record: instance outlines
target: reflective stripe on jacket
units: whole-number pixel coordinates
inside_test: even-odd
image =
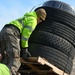
[[[32,32],[35,28],[37,24],[37,17],[36,12],[31,12],[27,13],[22,17],[11,22],[9,23],[12,24],[19,28],[21,35],[21,44],[22,48],[28,47],[28,40]]]

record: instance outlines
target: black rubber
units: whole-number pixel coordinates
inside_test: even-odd
[[[75,15],[75,8],[68,4],[64,2],[60,1],[57,1],[53,0],[55,1],[51,0],[53,1],[48,1],[44,2],[43,6],[47,7],[51,7],[59,9],[70,13],[74,15]]]
[[[67,55],[69,56],[67,57],[73,58],[75,54],[75,49],[74,48],[69,42],[62,38],[54,34],[43,31],[37,30],[35,30],[32,34],[29,40],[29,42],[32,42],[41,44],[52,47],[66,54]]]
[[[40,7],[36,9],[37,11],[37,9],[42,8],[46,10],[47,14],[47,18],[45,19],[50,20],[61,23],[62,24],[66,25],[70,27],[75,30],[75,16],[72,16],[74,15],[67,13],[69,12],[65,12],[61,10],[49,7]]]
[[[46,20],[46,21],[41,23],[37,26],[35,30],[39,30],[47,32],[52,33],[61,37],[65,39],[71,43],[71,44],[75,46],[75,30],[74,30],[71,28],[65,25],[54,21]]]
[[[43,4],[44,5],[35,9],[36,10],[40,8],[42,8],[46,10],[47,15],[46,20],[39,24],[38,24],[36,28],[30,37],[29,42],[29,49],[32,55],[35,56],[41,56],[46,58],[50,62],[61,69],[65,72],[69,74],[71,73],[72,65],[72,61],[75,54],[75,9],[73,9],[73,7],[63,2],[59,1],[55,1],[51,0],[53,1],[47,1]]]
[[[58,51],[58,50],[51,47],[40,44],[34,43],[29,43],[29,51],[33,57],[40,56],[45,58],[51,63],[56,66],[60,69],[69,74],[71,72],[72,66],[73,62],[72,64],[72,59],[70,58],[65,54],[60,51]]]

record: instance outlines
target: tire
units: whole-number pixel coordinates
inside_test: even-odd
[[[47,14],[46,20],[39,24],[38,24],[36,28],[32,34],[29,40],[30,46],[30,50],[31,52],[31,48],[37,51],[35,51],[37,53],[33,53],[33,50],[32,49],[33,56],[38,54],[40,51],[40,55],[44,57],[49,60],[49,61],[55,65],[58,65],[59,69],[60,68],[67,73],[70,74],[72,66],[72,62],[72,60],[75,54],[75,49],[74,51],[75,47],[74,49],[75,45],[75,38],[74,40],[75,36],[75,10],[69,5],[65,3],[58,1],[48,1],[44,3],[43,6],[42,6],[38,8],[34,10],[36,10],[40,8],[42,8],[46,10]],[[67,65],[66,67],[63,65],[60,65],[59,61],[60,62],[62,63],[60,64],[63,64],[63,62],[64,61],[64,63],[65,64],[66,61],[71,63],[71,64],[66,63]],[[61,58],[64,56],[63,60],[60,61],[59,55],[60,57],[61,55]],[[67,58],[66,59],[65,54],[68,58],[68,60],[66,60]],[[62,53],[65,55],[60,54]],[[53,56],[54,54],[54,58]],[[33,43],[35,44],[32,44]],[[41,45],[38,45],[39,44]]]
[[[75,30],[75,16],[73,16],[73,15],[58,9],[53,8],[49,7],[40,7],[36,9],[36,10],[40,8],[41,8],[45,9],[47,13],[47,16],[46,20],[51,20],[65,25],[70,27],[71,28]]]
[[[62,10],[64,11],[72,14],[75,15],[75,11],[73,7],[70,5],[66,3],[59,1],[48,1],[44,2],[43,6],[46,7],[51,7]]]
[[[51,47],[40,44],[34,43],[29,43],[29,51],[33,57],[35,57],[40,56],[45,58],[51,63],[60,69],[69,74],[70,74],[72,68],[73,62],[72,64],[72,59],[71,59],[65,54],[60,51],[58,51],[58,50]]]
[[[29,40],[29,42],[41,44],[52,47],[64,53],[70,57],[72,59],[74,57],[75,53],[74,47],[67,41],[64,39],[54,34],[43,31],[37,30],[35,30],[32,34]]]
[[[52,33],[61,37],[68,41],[73,45],[75,45],[75,30],[74,30],[71,28],[63,24],[53,21],[46,20],[45,22],[39,23],[41,24],[37,26],[35,30],[39,30],[47,32]]]

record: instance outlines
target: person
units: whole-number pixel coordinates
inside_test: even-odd
[[[0,62],[0,75],[10,75],[10,71],[8,67],[4,64],[1,64]]]
[[[23,54],[22,55],[23,58],[26,59],[27,59],[28,56],[32,56],[31,55],[28,51],[28,39],[29,39],[31,34],[34,30],[38,24],[46,19],[47,14],[45,10],[46,9],[40,8],[36,10],[31,12],[27,13],[22,17],[12,21],[7,24],[2,28],[1,32],[0,36],[1,34],[1,49],[4,53],[3,56],[4,54],[3,58],[2,63],[7,65],[9,68],[12,74],[12,75],[16,75],[18,73],[18,69],[19,69],[21,64],[20,61],[20,55],[21,55],[20,51],[22,51]]]

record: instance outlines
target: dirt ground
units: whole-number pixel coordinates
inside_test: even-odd
[[[73,64],[73,68],[71,74],[71,75],[75,75],[75,58],[74,56]]]

